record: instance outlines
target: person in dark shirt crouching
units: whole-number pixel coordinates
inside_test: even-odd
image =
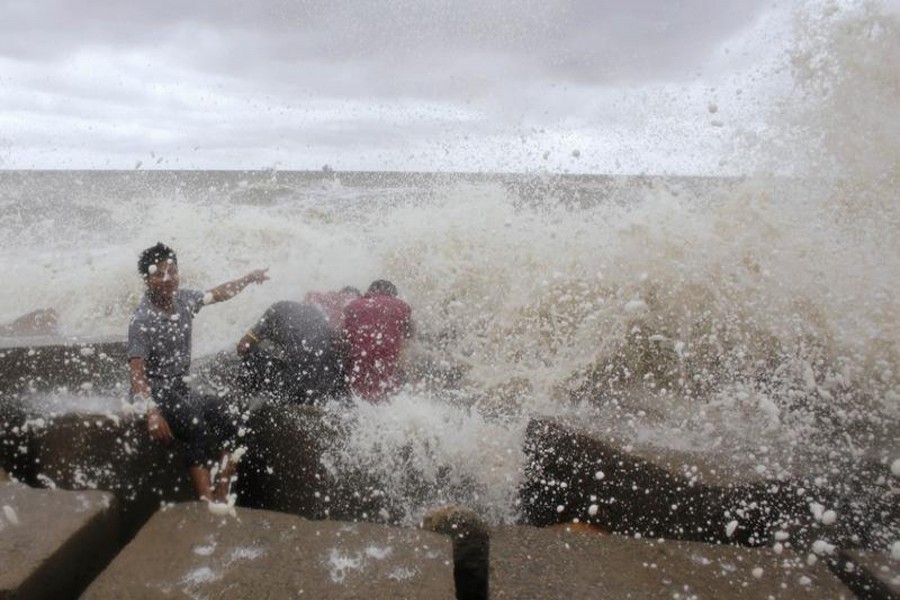
[[[257,394],[277,402],[306,405],[319,404],[328,399],[343,395],[346,391],[343,370],[343,360],[338,343],[339,330],[334,327],[322,307],[313,302],[280,301],[269,307],[262,317],[239,341],[236,352],[242,357],[241,380],[245,393]]]

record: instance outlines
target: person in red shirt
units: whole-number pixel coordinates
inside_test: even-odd
[[[363,297],[349,303],[343,310],[343,338],[346,348],[346,370],[351,390],[359,396],[371,402],[377,402],[401,386],[400,357],[405,341],[412,336],[413,328],[410,305],[397,297],[397,289],[391,281],[377,280],[371,284]]]

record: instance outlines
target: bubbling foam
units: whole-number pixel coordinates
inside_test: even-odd
[[[801,180],[625,180],[610,186],[563,178],[541,178],[527,185],[496,179],[429,182],[355,189],[356,203],[348,208],[348,185],[319,188],[320,197],[309,198],[302,178],[277,187],[284,198],[265,204],[164,187],[124,208],[111,199],[98,199],[112,221],[136,239],[124,246],[115,233],[85,256],[78,248],[31,248],[48,254],[48,263],[20,259],[16,267],[32,300],[57,304],[63,326],[73,333],[123,333],[142,289],[134,264],[139,249],[159,239],[177,248],[184,287],[206,288],[259,266],[270,266],[271,281],[222,304],[204,308],[195,321],[195,355],[201,357],[232,346],[271,302],[350,284],[363,288],[375,277],[392,279],[412,306],[420,335],[411,348],[411,359],[464,374],[451,392],[424,384],[412,387],[387,406],[352,408],[349,445],[334,455],[334,469],[357,467],[382,477],[396,509],[410,522],[430,507],[455,500],[473,505],[493,520],[515,519],[514,497],[521,475],[521,437],[531,415],[566,414],[657,445],[730,450],[736,458],[761,441],[785,451],[765,458],[762,465],[775,475],[792,470],[798,453],[888,459],[898,413],[897,280],[883,277],[892,260],[870,255],[879,248],[851,235],[829,209],[830,183]],[[230,186],[244,199],[252,184]],[[47,283],[37,275],[50,270]]]
[[[19,242],[1,255],[20,293],[0,297],[0,314],[10,317],[51,304],[67,333],[122,333],[143,289],[134,266],[139,251],[160,239],[178,250],[183,286],[203,289],[266,265],[273,280],[199,313],[194,330],[194,352],[200,357],[233,345],[271,302],[348,284],[363,288],[374,278],[392,279],[412,306],[420,335],[411,349],[412,359],[463,374],[451,391],[416,382],[386,406],[355,405],[347,415],[350,438],[329,459],[333,469],[359,467],[383,479],[396,508],[412,521],[432,504],[459,501],[473,505],[494,521],[515,518],[514,496],[522,472],[521,437],[531,415],[565,414],[659,446],[729,450],[736,461],[761,444],[781,449],[752,460],[773,476],[801,468],[825,474],[862,458],[888,465],[900,454],[895,433],[900,414],[900,260],[896,195],[898,169],[897,18],[864,3],[797,17],[796,90],[773,115],[769,129],[786,152],[772,152],[765,138],[743,159],[752,175],[742,179],[399,175],[379,174],[201,173],[32,175],[12,204],[37,194],[46,206],[35,214],[3,218],[3,235]],[[69,202],[59,202],[63,190],[74,190]],[[78,176],[79,186],[58,183]]]

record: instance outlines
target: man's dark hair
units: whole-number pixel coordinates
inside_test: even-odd
[[[145,249],[140,255],[138,263],[138,272],[145,279],[149,274],[150,267],[164,260],[171,260],[171,262],[177,264],[177,257],[174,250],[160,242],[158,242],[155,246]]]
[[[385,280],[376,280],[371,283],[367,291],[367,294],[381,294],[393,297],[398,296],[398,291],[396,287],[392,282]]]
[[[343,295],[352,295],[358,298],[362,296],[362,294],[359,289],[353,286],[348,285],[340,289],[339,293]]]

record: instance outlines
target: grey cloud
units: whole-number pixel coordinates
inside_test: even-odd
[[[64,57],[84,47],[141,47],[151,49],[177,48],[178,60],[195,68],[265,81],[268,74],[285,77],[311,63],[337,66],[360,65],[375,70],[367,84],[383,90],[427,92],[426,86],[414,86],[416,80],[430,81],[443,92],[454,86],[449,77],[465,80],[482,76],[497,77],[493,64],[516,62],[526,75],[598,83],[677,75],[696,67],[710,49],[753,20],[764,4],[758,1],[740,2],[642,0],[626,3],[610,0],[519,0],[515,2],[400,0],[385,2],[338,0],[239,2],[160,0],[152,3],[103,0],[38,0],[14,3],[0,27],[0,51],[6,55],[41,60]]]
[[[7,0],[0,26],[1,117],[16,123],[13,144],[84,149],[84,155],[144,156],[151,148],[180,153],[182,166],[203,156],[228,157],[239,164],[243,153],[269,156],[281,148],[285,156],[374,152],[405,151],[407,147],[466,147],[480,139],[500,139],[544,127],[557,133],[576,127],[597,137],[602,127],[640,128],[642,123],[625,94],[603,95],[661,81],[686,81],[732,38],[751,26],[767,7],[759,0],[740,2],[638,0],[627,3],[610,0],[392,0],[385,2],[354,0],[211,0],[135,2],[116,0]],[[43,124],[29,131],[29,120]],[[528,151],[539,156],[544,150],[530,147]]]

